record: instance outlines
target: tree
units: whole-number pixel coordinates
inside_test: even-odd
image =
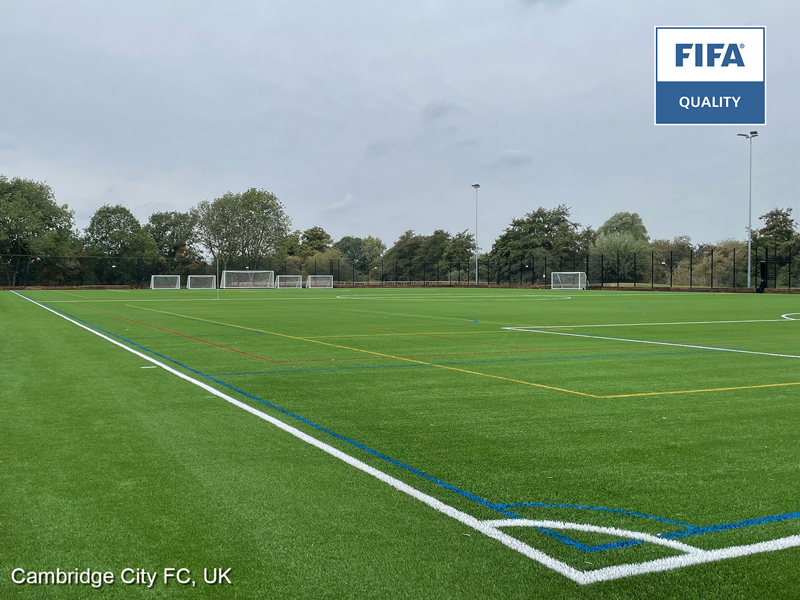
[[[348,236],[344,236],[332,246],[341,252],[343,257],[353,264],[370,264],[380,259],[387,248],[380,239],[369,236],[364,238]]]
[[[598,236],[607,236],[613,234],[629,234],[633,239],[645,241],[649,241],[649,236],[646,228],[639,214],[627,212],[618,212],[608,219],[597,231]]]
[[[223,262],[225,269],[231,260],[236,260],[243,266],[254,268],[258,266],[259,261],[285,247],[286,239],[290,234],[291,219],[286,215],[284,206],[275,195],[262,189],[252,188],[240,194],[227,193],[211,202],[205,200],[192,210],[198,242],[207,249],[214,258]]]
[[[46,183],[20,178],[8,179],[0,174],[0,255],[7,255],[2,259],[8,285],[18,285],[26,280],[35,261],[34,255],[47,255],[60,257],[61,262],[50,260],[49,264],[57,276],[63,276],[63,270],[71,265],[63,263],[63,257],[74,255],[75,239],[73,231],[73,213],[66,204],[58,206],[52,189]]]
[[[168,259],[175,258],[177,254],[185,255],[191,249],[195,236],[193,219],[189,213],[172,211],[168,212],[157,212],[150,215],[146,230],[153,238],[161,255]]]
[[[421,243],[415,259],[424,263],[431,264],[441,261],[452,242],[450,233],[440,229],[434,231],[432,235],[424,237]]]
[[[476,250],[475,238],[473,234],[465,230],[452,237],[442,256],[442,259],[452,264],[465,265],[469,263]]]
[[[90,253],[98,256],[115,257],[141,257],[152,258],[158,255],[158,249],[155,241],[142,226],[130,210],[121,205],[104,205],[96,211],[90,220],[89,226],[85,229],[85,239]]]
[[[333,240],[326,231],[322,227],[316,226],[308,229],[301,234],[301,256],[307,258],[317,253],[323,252],[333,245]]]
[[[376,261],[381,258],[386,251],[386,247],[380,238],[376,238],[371,236],[367,236],[363,239],[365,251],[365,260],[371,263]]]
[[[507,256],[527,258],[539,252],[544,252],[557,255],[564,255],[587,251],[596,234],[591,228],[584,228],[578,223],[570,220],[570,208],[562,204],[553,209],[539,208],[521,218],[512,220],[511,224],[495,242],[490,253],[491,257]]]
[[[616,276],[622,281],[632,281],[634,276],[637,262],[636,255],[639,261],[644,259],[649,247],[647,242],[634,234],[627,232],[600,234],[596,240],[594,248],[595,253],[603,255],[609,268],[613,271],[619,266],[619,270]],[[643,273],[639,269],[639,274]]]
[[[784,209],[776,208],[760,216],[759,219],[764,222],[764,226],[753,232],[753,242],[757,245],[767,245],[771,246],[794,241],[800,238],[800,234],[797,230],[798,223],[792,218],[792,207]]]

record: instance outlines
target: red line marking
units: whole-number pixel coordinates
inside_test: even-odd
[[[273,363],[277,363],[282,361],[276,361],[221,345],[198,338],[145,323],[111,313],[88,307],[75,303],[77,305],[92,311],[111,316],[134,323],[189,339],[230,351],[241,354],[263,361]]]

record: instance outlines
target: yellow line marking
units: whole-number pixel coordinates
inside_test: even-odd
[[[595,396],[604,399],[611,398],[624,398],[642,396],[685,394],[709,392],[729,391],[765,388],[793,386],[800,385],[800,382],[791,382],[787,383],[765,384],[756,385],[718,388],[704,389],[686,390],[650,392],[628,394]]]
[[[687,394],[698,393],[794,386],[800,385],[800,382],[796,382],[732,387],[688,390],[662,391],[612,395],[598,395],[525,381],[443,365],[372,351],[335,344],[312,339],[221,322],[149,308],[126,304],[128,307],[220,325],[306,342],[393,359],[400,361],[438,368],[463,373],[491,378],[529,386],[572,394],[590,398],[603,399],[624,398],[646,396]]]
[[[596,397],[595,395],[536,383],[513,379],[500,376],[477,372],[464,369],[396,356],[384,353],[355,348],[307,338],[247,327],[195,317],[148,308],[131,305],[125,305],[130,307],[194,320],[262,333],[299,341],[308,342],[355,352],[359,352],[391,359],[458,372],[481,376],[546,389],[588,397]]]

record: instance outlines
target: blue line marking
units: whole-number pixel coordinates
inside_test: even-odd
[[[792,512],[782,514],[769,516],[758,518],[704,527],[692,527],[692,529],[686,531],[665,533],[658,536],[671,539],[712,532],[724,531],[788,520],[796,519],[800,518],[800,512]]]
[[[695,526],[665,518],[632,511],[586,505],[532,502],[516,503],[494,503],[434,477],[416,468],[396,460],[369,447],[337,433],[323,426],[237,388],[221,380],[192,368],[166,356],[54,307],[47,305],[50,309],[176,365],[190,372],[219,384],[243,396],[254,400],[364,451],[382,460],[408,471],[461,496],[508,517],[518,519],[523,517],[507,509],[517,507],[557,507],[584,510],[594,510],[650,519],[686,527],[684,531],[661,533],[658,537],[669,538],[687,537],[712,532],[725,531],[800,518],[800,512],[792,512],[752,519],[703,527]],[[588,546],[558,532],[545,528],[535,528],[539,531],[575,548],[588,553],[634,546],[644,543],[640,540],[625,540],[604,544]],[[595,357],[555,357],[539,359],[522,359],[479,362],[514,362],[532,360],[564,360]],[[680,352],[667,354],[705,353],[705,351],[699,352]],[[473,362],[445,364],[479,364]],[[620,356],[651,356],[655,354]],[[359,368],[384,368],[382,367],[355,367]],[[192,320],[198,320],[191,317],[180,317]],[[394,367],[411,366],[417,365],[397,365]],[[709,352],[718,351],[709,348]],[[241,327],[230,326],[237,329]]]

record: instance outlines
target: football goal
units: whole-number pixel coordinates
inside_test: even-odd
[[[586,289],[587,283],[586,272],[551,272],[551,289],[568,290],[579,290]]]
[[[289,288],[293,288],[295,289],[303,287],[303,280],[302,275],[278,275],[276,279],[276,288],[282,289]]]
[[[333,288],[333,275],[308,275],[307,280],[306,286],[308,289],[317,288],[315,289],[328,288]]]
[[[220,289],[268,289],[274,287],[274,271],[253,271],[225,270],[222,274]]]
[[[216,275],[189,275],[187,281],[186,289],[216,289]]]
[[[150,289],[180,289],[180,275],[151,275]]]

